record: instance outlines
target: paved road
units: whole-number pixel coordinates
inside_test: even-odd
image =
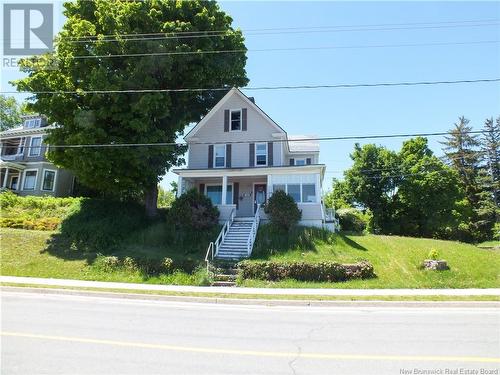
[[[497,372],[500,367],[500,310],[485,308],[471,309],[451,308],[283,307],[219,305],[135,300],[95,297],[22,293],[3,291],[1,298],[2,327],[1,374],[371,374],[416,374],[415,370],[459,370],[480,371],[486,369]]]

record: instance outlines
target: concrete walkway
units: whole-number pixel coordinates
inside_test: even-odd
[[[40,278],[28,277],[0,276],[0,282],[5,283],[14,283],[18,284],[63,287],[114,289],[190,293],[216,293],[227,294],[278,295],[323,296],[484,296],[500,296],[500,288],[480,289],[334,289],[278,288],[257,288],[223,287],[186,286],[168,285],[109,282]]]

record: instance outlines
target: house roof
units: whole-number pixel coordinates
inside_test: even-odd
[[[320,148],[319,140],[318,140],[316,135],[289,135],[288,138],[289,151],[293,153],[308,152],[319,152]],[[304,141],[293,141],[295,140],[299,140],[304,138]]]
[[[25,128],[22,126],[14,128],[9,129],[2,132],[0,132],[0,138],[4,138],[20,136],[32,135],[39,134],[44,134],[48,131],[46,130],[52,129],[56,127],[56,125],[48,125],[50,126],[46,126],[37,128]]]
[[[201,127],[205,125],[212,116],[228,101],[231,96],[236,95],[240,96],[248,105],[250,107],[255,109],[267,120],[270,125],[274,127],[277,131],[286,135],[286,131],[281,127],[264,112],[260,107],[256,105],[254,101],[241,92],[238,88],[234,87],[228,91],[228,92],[208,113],[200,122],[188,132],[184,138],[186,140],[193,137],[198,131]]]

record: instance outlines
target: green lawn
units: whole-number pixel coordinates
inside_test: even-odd
[[[1,266],[0,271],[2,275],[73,279],[143,283],[153,283],[187,285],[207,285],[208,281],[204,272],[195,270],[191,273],[177,271],[172,274],[155,276],[145,275],[139,271],[119,270],[110,271],[99,269],[94,263],[97,253],[84,253],[70,248],[66,248],[60,243],[55,243],[60,247],[56,248],[52,245],[49,251],[47,245],[58,232],[29,230],[5,228],[0,228],[1,241],[0,246],[0,254]],[[123,256],[134,256],[143,257],[154,252],[154,257],[158,258],[171,256],[176,259],[182,258],[191,260],[191,255],[195,258],[201,260],[194,266],[203,264],[201,254],[196,253],[188,255],[184,252],[177,252],[173,249],[166,247],[142,246],[140,250],[133,250],[137,245],[131,244],[113,252],[114,255]],[[131,234],[134,238],[140,234]]]
[[[243,286],[281,287],[368,288],[471,288],[500,287],[500,252],[456,242],[388,236],[330,234],[321,230],[300,228],[288,235],[277,235],[267,226],[261,226],[252,259],[283,261],[299,260],[310,262],[328,260],[347,263],[367,258],[374,266],[378,278],[367,280],[354,280],[342,283],[308,283],[289,280],[274,283],[254,280],[246,280],[239,283]],[[1,242],[1,275],[7,275],[109,281],[194,285],[206,285],[208,281],[202,270],[190,274],[180,271],[170,275],[148,276],[136,271],[118,270],[110,272],[99,269],[93,263],[96,253],[84,253],[65,248],[47,250],[47,242],[58,232],[0,228]],[[201,266],[204,252],[199,249],[182,249],[151,244],[151,240],[160,229],[154,226],[147,230],[131,234],[134,243],[114,251],[113,254],[159,257],[171,256],[180,262],[183,258],[196,259]],[[442,258],[448,260],[451,270],[438,272],[418,269],[419,263],[424,259],[431,248],[436,249]],[[140,243],[142,237],[146,243]]]
[[[489,249],[482,249],[472,245],[457,242],[394,236],[330,234],[324,231],[310,228],[298,228],[289,234],[278,234],[268,226],[261,226],[252,258],[258,260],[317,262],[329,260],[348,264],[365,258],[373,264],[377,278],[366,280],[353,280],[342,283],[311,283],[288,280],[277,282],[270,282],[255,280],[245,280],[239,282],[243,286],[294,287],[356,288],[483,288],[500,287],[500,252]],[[447,260],[451,269],[447,271],[431,271],[418,269],[419,264],[424,260],[431,249],[436,249],[441,259]]]

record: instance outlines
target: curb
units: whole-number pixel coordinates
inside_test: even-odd
[[[0,286],[0,291],[37,294],[44,295],[63,295],[89,297],[151,301],[204,303],[218,305],[273,306],[320,307],[367,307],[422,308],[500,308],[500,301],[346,301],[342,301],[298,300],[243,299],[212,297],[184,296],[172,295],[142,294],[80,290],[72,289],[41,288],[10,286]]]

